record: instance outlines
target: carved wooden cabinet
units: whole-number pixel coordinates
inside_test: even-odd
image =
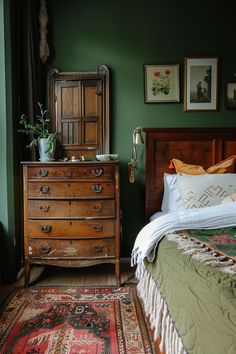
[[[109,68],[105,65],[99,65],[96,71],[84,72],[60,72],[56,69],[51,69],[48,74],[48,102],[49,114],[53,130],[55,130],[59,133],[58,138],[59,145],[57,150],[59,157],[84,156],[95,156],[96,154],[109,153],[110,128],[110,106],[109,79],[110,75]]]
[[[38,264],[68,267],[76,267],[87,266],[104,263],[111,263],[115,265],[116,285],[120,286],[120,227],[119,180],[119,163],[114,161],[102,162],[92,161],[94,162],[52,162],[48,163],[36,162],[23,162],[24,194],[24,243],[25,265],[25,285],[28,286],[29,282],[31,264]]]

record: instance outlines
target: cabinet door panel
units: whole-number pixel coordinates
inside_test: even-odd
[[[101,129],[102,123],[102,95],[96,94],[101,91],[101,80],[94,80],[86,81],[80,80],[78,81],[61,81],[56,83],[56,110],[57,114],[56,118],[57,124],[57,129],[59,133],[59,139],[66,156],[79,155],[95,155],[102,143]]]

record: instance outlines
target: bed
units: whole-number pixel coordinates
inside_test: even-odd
[[[229,195],[236,192],[235,158],[236,150],[236,128],[217,129],[205,128],[143,128],[146,135],[145,156],[145,205],[147,225],[138,234],[132,254],[133,265],[137,265],[136,275],[138,279],[138,292],[143,304],[144,310],[149,320],[156,345],[157,353],[176,354],[184,353],[199,354],[236,354],[236,203],[229,203]],[[177,210],[164,210],[160,216],[159,212],[165,208],[167,178],[173,180],[177,178],[182,204],[181,208],[176,204]],[[201,188],[205,188],[206,184],[211,186],[211,190],[204,190],[203,198],[197,194]],[[223,183],[223,187],[215,193],[216,189],[215,180],[217,181],[217,189]],[[149,243],[148,247],[143,246],[147,239]],[[192,185],[196,186],[194,191]]]

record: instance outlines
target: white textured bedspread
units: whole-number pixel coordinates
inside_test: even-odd
[[[176,231],[195,229],[213,229],[232,226],[236,226],[236,202],[231,203],[197,209],[190,209],[172,213],[166,214],[152,221],[142,228],[137,237],[132,251],[131,260],[132,266],[142,261],[146,257],[151,263],[155,257],[155,250],[159,242],[165,234]]]

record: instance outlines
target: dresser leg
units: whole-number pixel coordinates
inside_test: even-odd
[[[116,260],[115,266],[116,282],[117,287],[120,287],[121,285],[121,281],[120,266],[120,260]]]
[[[25,260],[25,287],[27,288],[29,286],[30,276],[30,266],[28,260]]]

